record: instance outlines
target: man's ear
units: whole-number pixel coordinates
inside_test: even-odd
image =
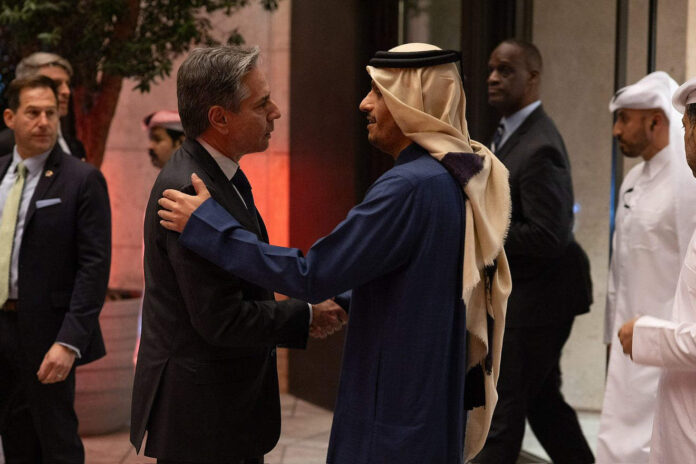
[[[14,129],[14,112],[10,109],[8,108],[4,110],[3,115],[4,121],[7,127],[11,128],[9,129]]]
[[[664,126],[668,126],[667,119],[664,113],[660,110],[655,112],[654,113],[651,118],[650,125],[650,129],[651,131],[655,129],[655,127],[659,125]]]
[[[208,112],[208,117],[211,128],[212,127],[217,131],[222,134],[228,134],[229,131],[228,126],[228,119],[226,110],[222,107],[218,105],[215,105],[210,108]]]
[[[656,113],[660,119],[659,118],[660,123],[664,126],[668,126],[670,125],[670,121],[668,116],[667,115],[664,111],[661,110]]]

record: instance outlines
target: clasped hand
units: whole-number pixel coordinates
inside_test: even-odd
[[[172,189],[165,190],[162,197],[157,201],[162,208],[157,212],[161,219],[160,224],[167,229],[181,233],[184,229],[193,212],[206,200],[210,198],[210,194],[202,180],[195,173],[191,175],[192,184],[196,192],[195,197]],[[324,338],[339,330],[347,323],[348,315],[341,307],[332,300],[328,300],[312,306],[312,323],[310,327],[310,335],[315,338]]]
[[[339,330],[348,322],[348,314],[333,300],[327,300],[323,302],[312,306],[312,323],[310,326],[310,335],[315,338],[325,338]]]

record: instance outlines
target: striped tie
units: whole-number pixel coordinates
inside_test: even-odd
[[[501,146],[499,146],[505,131],[505,127],[503,123],[501,121],[497,127],[497,128],[494,134],[491,145],[491,151],[495,152]]]
[[[0,222],[0,307],[5,304],[9,295],[11,259],[18,213],[27,171],[26,167],[21,161],[16,168],[16,178],[14,183],[10,190],[3,209],[2,218]]]

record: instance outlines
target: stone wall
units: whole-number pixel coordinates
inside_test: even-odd
[[[609,250],[609,213],[611,170],[612,115],[608,112],[608,103],[613,93],[616,2],[593,0],[578,2],[571,0],[536,0],[534,4],[534,21],[533,40],[540,48],[544,61],[542,99],[548,112],[555,121],[566,142],[571,162],[576,202],[581,207],[577,216],[576,237],[590,256],[594,289],[594,303],[590,314],[577,318],[571,337],[563,353],[564,393],[574,408],[599,410],[602,404],[605,366],[605,349],[602,342]],[[659,2],[656,61],[657,69],[667,71],[681,84],[685,75],[687,4],[687,0],[664,0]],[[648,0],[630,0],[629,17],[627,81],[632,83],[644,76],[647,70],[647,46]],[[625,162],[625,171],[634,164]]]

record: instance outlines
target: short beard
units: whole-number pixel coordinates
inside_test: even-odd
[[[161,169],[162,167],[160,160],[152,149],[148,149],[148,153],[150,157],[152,165],[156,167]]]
[[[625,156],[629,158],[634,158],[641,157],[646,150],[649,144],[649,142],[645,134],[641,133],[638,139],[629,143],[624,141],[623,145],[625,148],[622,147],[622,151]],[[619,137],[619,141],[621,144],[621,140]]]

